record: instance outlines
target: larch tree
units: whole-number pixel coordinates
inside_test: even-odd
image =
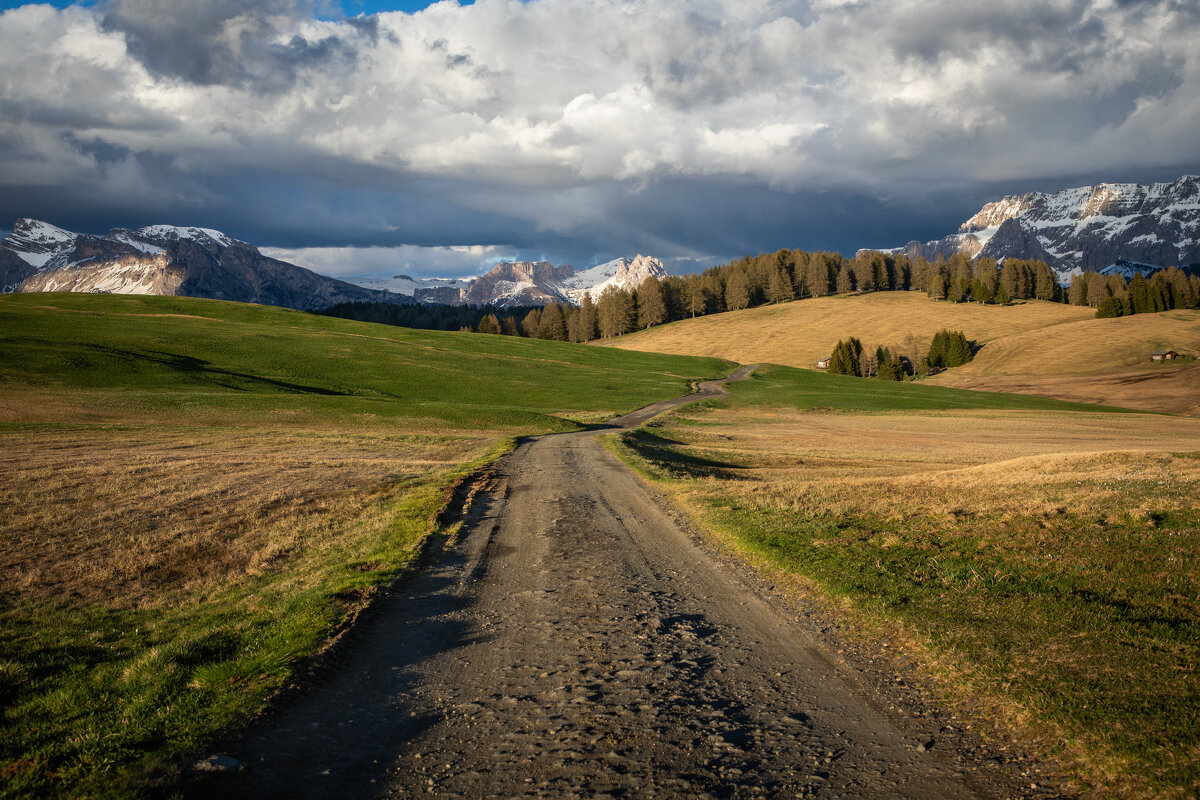
[[[598,320],[601,337],[608,338],[623,335],[632,329],[634,315],[633,300],[630,294],[614,286],[609,286],[602,293],[597,304]]]
[[[638,324],[641,328],[646,328],[661,324],[667,320],[667,311],[662,286],[658,278],[652,276],[645,279],[638,288],[637,303]]]
[[[749,307],[750,293],[749,281],[745,271],[741,269],[734,269],[728,278],[725,288],[725,303],[728,310],[739,310]]]

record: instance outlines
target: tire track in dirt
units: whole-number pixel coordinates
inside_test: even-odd
[[[923,746],[930,734],[894,712],[794,622],[696,544],[632,472],[601,447],[596,430],[529,439],[498,463],[456,543],[367,620],[339,658],[340,669],[310,694],[295,698],[247,733],[234,750],[249,761],[248,774],[222,784],[221,793],[243,797],[360,798],[621,797],[625,798],[766,797],[983,798],[1007,795],[991,785],[1000,767],[981,769],[945,748]],[[709,381],[688,397],[659,403],[613,421],[600,432],[633,428],[665,410],[724,393],[723,381]],[[728,380],[745,378],[754,367],[743,367]]]

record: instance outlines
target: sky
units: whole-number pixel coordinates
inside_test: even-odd
[[[544,259],[585,268],[618,255],[653,254],[678,273],[781,246],[845,252],[946,236],[984,203],[1008,194],[1116,181],[1159,182],[1200,171],[1200,4],[1190,0],[700,0],[496,0],[391,3],[361,0],[99,0],[37,6],[0,1],[0,228],[30,216],[82,233],[161,223],[217,228],[275,255],[332,275],[468,276],[504,259]]]

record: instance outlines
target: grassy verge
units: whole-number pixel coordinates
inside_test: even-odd
[[[517,435],[564,430],[688,391],[692,381],[726,372],[723,362],[603,351],[558,343],[397,329],[259,307],[187,299],[74,295],[6,295],[0,299],[0,508],[6,544],[0,555],[0,795],[125,797],[171,779],[180,756],[199,751],[221,731],[246,720],[275,693],[300,677],[315,653],[388,581],[412,567],[428,536],[441,534],[434,520],[450,486],[463,474],[497,457]]]
[[[731,403],[688,408],[624,436],[615,446],[622,456],[755,561],[802,576],[827,598],[849,603],[862,631],[905,631],[909,654],[921,659],[958,706],[984,710],[1069,766],[1080,785],[1103,797],[1191,797],[1200,791],[1200,605],[1200,420],[1080,410],[1031,398],[946,395],[926,386],[927,395],[881,383],[862,395],[817,392],[809,379],[780,369],[734,391]]]

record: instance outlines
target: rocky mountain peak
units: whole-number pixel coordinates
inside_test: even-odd
[[[931,242],[913,242],[894,250],[929,259],[961,253],[974,257],[1044,259],[1065,281],[1073,271],[1103,268],[1121,259],[1162,267],[1200,262],[1200,178],[1187,174],[1166,184],[1106,183],[1060,190],[1052,193],[1035,192],[1010,196],[985,204],[981,210],[961,225],[957,233]]]
[[[77,238],[76,234],[45,222],[29,218],[19,218],[14,223],[12,232],[3,241],[2,246],[19,254],[42,255],[52,255],[72,246]]]
[[[1018,216],[1029,208],[1032,204],[1037,194],[1032,193],[1018,196],[1007,196],[1001,200],[985,204],[981,210],[961,225],[959,229],[959,233],[971,233],[998,226],[1007,220]]]
[[[412,302],[409,298],[366,289],[317,274],[291,264],[264,257],[256,248],[213,229],[159,225],[133,230],[116,227],[104,236],[77,234],[37,220],[19,219],[0,247],[0,291],[67,291],[189,296],[250,302],[314,310],[349,300],[377,300],[393,302]]]

